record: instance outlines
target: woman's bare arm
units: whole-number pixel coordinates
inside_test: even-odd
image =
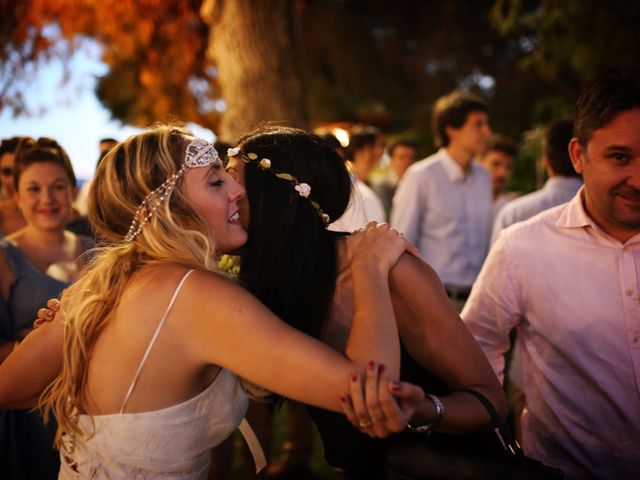
[[[36,406],[38,397],[44,389],[57,375],[62,368],[63,352],[63,327],[61,319],[56,319],[31,332],[6,359],[0,366],[0,409],[28,408]]]
[[[441,398],[446,413],[439,429],[447,431],[468,431],[486,426],[489,422],[489,415],[481,404],[471,395],[459,390],[472,388],[486,396],[504,417],[507,409],[504,393],[489,363],[479,346],[462,321],[449,300],[438,276],[427,264],[405,254],[391,271],[391,292],[401,339],[412,358],[447,384],[452,393]],[[427,399],[414,415],[413,424],[426,424],[435,414],[435,406]]]
[[[370,360],[386,364],[390,371],[397,372],[399,365],[399,346],[388,288],[388,271],[405,247],[403,239],[382,244],[382,239],[371,244],[358,245],[358,254],[377,255],[384,259],[371,262],[354,260],[354,289],[356,297],[356,314],[347,352],[348,358],[280,321],[256,299],[232,283],[216,276],[199,272],[185,284],[184,294],[176,305],[188,323],[185,330],[200,333],[189,337],[190,350],[198,354],[205,361],[222,366],[251,381],[286,397],[336,411],[341,411],[340,396],[350,391],[349,376],[364,371],[364,367]],[[216,292],[217,301],[212,299],[212,292]]]

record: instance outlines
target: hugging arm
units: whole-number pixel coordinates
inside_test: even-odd
[[[341,397],[343,411],[350,422],[364,433],[376,438],[384,438],[391,433],[403,431],[415,412],[425,398],[423,390],[418,386],[403,382],[396,381],[388,382],[385,366],[369,365],[366,372],[366,376],[363,384],[361,375],[356,381],[351,382],[350,395]]]
[[[485,408],[471,395],[460,390],[472,388],[485,395],[502,415],[506,415],[506,400],[501,387],[486,357],[450,302],[437,274],[423,262],[405,254],[391,272],[391,290],[400,336],[408,352],[419,364],[442,380],[452,392],[440,398],[446,411],[438,429],[443,431],[460,432],[480,429],[487,426],[490,420]],[[427,424],[435,415],[435,404],[426,399],[417,410],[411,421],[413,425]]]
[[[316,340],[292,328],[278,319],[257,300],[235,285],[219,277],[197,273],[198,277],[187,282],[183,300],[184,316],[191,324],[184,330],[201,332],[201,335],[189,337],[191,351],[201,356],[207,362],[222,366],[251,381],[288,398],[335,411],[341,411],[340,397],[349,392],[351,375],[363,371],[370,360],[387,365],[392,380],[399,368],[399,342],[388,287],[388,271],[401,253],[408,248],[405,242],[393,232],[378,232],[381,236],[376,238],[373,231],[365,231],[353,246],[352,252],[356,313],[352,335],[349,339],[345,357]],[[210,297],[214,290],[223,301],[202,303],[202,298]]]
[[[184,324],[184,351],[199,357],[201,362],[223,366],[251,381],[282,395],[336,411],[340,410],[340,397],[349,392],[352,374],[362,370],[373,359],[388,366],[393,379],[399,367],[399,343],[388,287],[388,271],[404,250],[415,251],[385,225],[353,236],[352,243],[354,286],[356,293],[357,314],[354,322],[375,328],[363,330],[348,341],[347,358],[280,321],[255,298],[232,282],[219,276],[196,271],[179,298],[181,320]],[[58,374],[62,365],[63,325],[59,319],[46,323],[31,334],[0,369],[0,406],[11,407],[33,406],[40,393]],[[416,406],[409,405],[402,410],[405,415],[411,415]]]
[[[0,366],[0,408],[4,409],[27,408],[35,407],[42,392],[54,379],[62,368],[63,354],[63,324],[59,318],[34,330],[26,337]]]

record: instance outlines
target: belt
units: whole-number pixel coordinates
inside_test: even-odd
[[[463,287],[451,285],[445,285],[446,292],[450,299],[455,300],[467,300],[469,296],[471,291],[471,287]]]

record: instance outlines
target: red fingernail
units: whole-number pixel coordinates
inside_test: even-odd
[[[356,373],[352,373],[351,376],[352,381],[355,382],[356,382],[358,378],[358,374]]]
[[[346,399],[347,400],[345,395],[342,395],[340,398],[341,402],[346,403]]]
[[[368,366],[368,368],[372,370],[373,368],[374,370],[375,362],[373,361],[369,361]]]
[[[391,383],[391,388],[396,391],[399,391],[401,388],[401,384],[399,382],[395,381],[394,381],[392,382]]]
[[[385,369],[386,371],[386,366],[384,364],[380,364],[379,367],[379,373],[384,373]]]

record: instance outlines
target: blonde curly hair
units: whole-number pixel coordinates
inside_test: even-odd
[[[131,275],[145,265],[171,263],[218,272],[214,242],[206,224],[190,205],[184,195],[181,181],[159,207],[134,241],[124,241],[138,207],[146,196],[179,170],[184,160],[186,147],[191,139],[190,131],[176,125],[157,125],[114,146],[100,163],[92,184],[88,205],[88,217],[101,245],[93,251],[93,258],[79,278],[65,293],[62,299],[64,330],[63,366],[60,374],[42,394],[40,404],[46,419],[52,413],[59,423],[55,445],[61,446],[62,433],[79,433],[74,417],[77,410],[85,411],[84,385],[90,354],[99,335],[117,307]]]

